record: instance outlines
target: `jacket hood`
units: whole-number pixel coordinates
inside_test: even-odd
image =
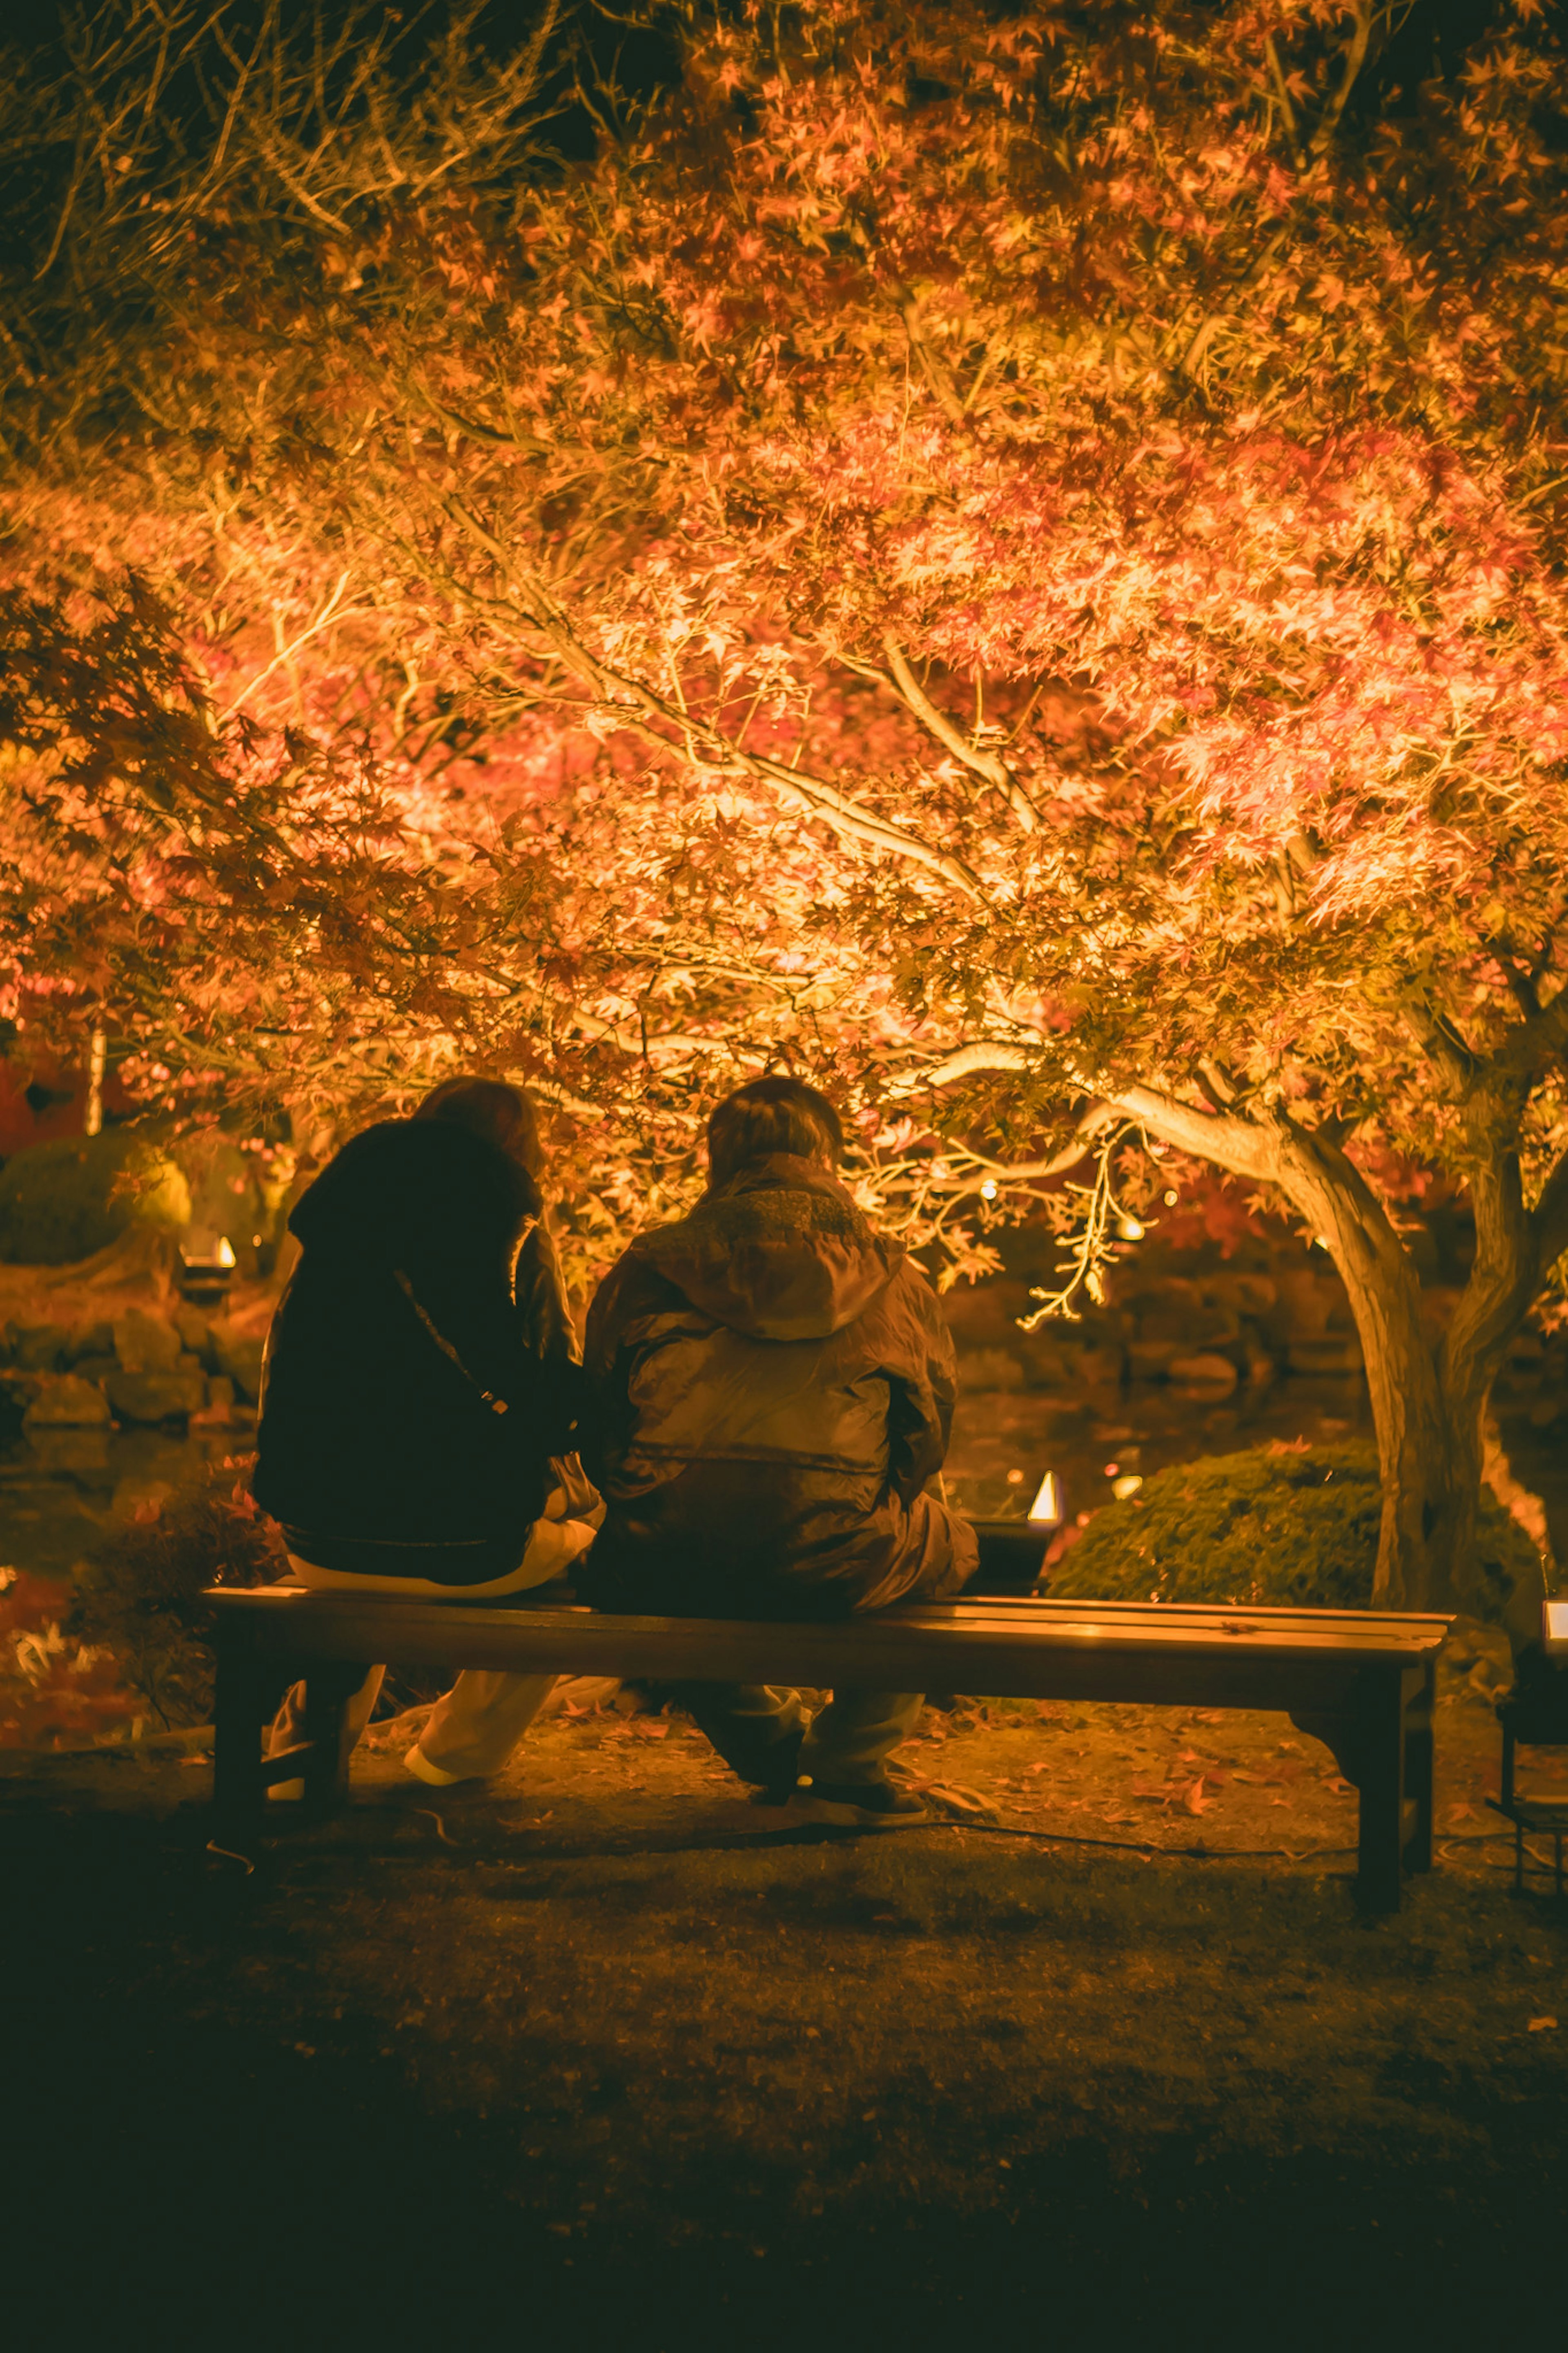
[[[529,1220],[539,1214],[540,1197],[532,1177],[499,1146],[455,1124],[429,1119],[387,1121],[365,1130],[340,1151],[297,1202],[289,1219],[289,1229],[308,1251],[397,1266],[411,1259],[488,1254],[518,1240]]]
[[[876,1234],[840,1183],[811,1161],[782,1155],[755,1163],[703,1200],[687,1219],[638,1239],[631,1249],[706,1315],[752,1338],[789,1341],[826,1337],[855,1321],[886,1287],[904,1258],[903,1246]]]

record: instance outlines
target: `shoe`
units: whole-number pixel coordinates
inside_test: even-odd
[[[748,1802],[753,1807],[777,1810],[784,1807],[794,1795],[796,1784],[793,1777],[789,1781],[774,1786],[752,1788],[748,1793]]]
[[[748,1773],[741,1776],[750,1783],[748,1801],[757,1808],[780,1809],[788,1802],[796,1787],[798,1777],[798,1763],[804,1733],[803,1727],[777,1744],[777,1753],[763,1764],[767,1778],[753,1782]]]
[[[404,1760],[405,1768],[416,1778],[431,1788],[443,1788],[453,1787],[467,1777],[455,1775],[437,1766],[426,1757],[416,1745],[405,1754]]]
[[[787,1803],[786,1813],[790,1821],[859,1829],[891,1830],[914,1826],[930,1819],[927,1808],[918,1796],[885,1778],[870,1782],[841,1785],[815,1782],[796,1788]]]

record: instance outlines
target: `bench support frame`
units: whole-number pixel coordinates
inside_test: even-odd
[[[325,1596],[218,1590],[214,1802],[226,1817],[255,1815],[272,1783],[302,1778],[311,1814],[340,1805],[348,1794],[345,1707],[372,1652],[401,1664],[510,1667],[521,1672],[617,1672],[665,1680],[764,1680],[830,1686],[836,1681],[903,1689],[955,1687],[1026,1697],[1288,1710],[1300,1728],[1328,1744],[1359,1795],[1356,1897],[1370,1915],[1397,1911],[1404,1873],[1432,1867],[1433,1715],[1438,1631],[1420,1656],[1258,1653],[1243,1643],[1205,1651],[1006,1639],[1006,1627],[1049,1634],[1041,1603],[924,1610],[843,1625],[758,1627],[603,1617],[575,1610],[499,1613],[461,1605],[349,1602],[335,1609]],[[281,1671],[306,1678],[306,1740],[280,1756],[262,1757],[262,1721]],[[282,1614],[254,1607],[276,1599]]]

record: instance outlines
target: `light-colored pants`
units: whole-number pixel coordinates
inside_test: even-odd
[[[466,1669],[432,1713],[417,1743],[417,1755],[433,1772],[425,1778],[455,1781],[490,1775],[501,1769],[554,1687],[557,1677]],[[552,1491],[516,1570],[484,1586],[467,1588],[434,1585],[421,1579],[387,1577],[329,1570],[289,1556],[294,1578],[315,1590],[381,1591],[403,1599],[423,1598],[500,1600],[563,1575],[592,1542],[605,1508],[578,1468]],[[382,1686],[386,1668],[373,1664],[345,1706],[342,1736],[345,1760],[363,1734]],[[300,1681],[288,1692],[269,1731],[267,1754],[277,1755],[305,1739],[305,1683]]]
[[[858,1688],[839,1688],[802,1735],[805,1715],[796,1692],[767,1686],[693,1683],[677,1684],[674,1696],[692,1715],[717,1751],[742,1779],[768,1788],[805,1773],[819,1785],[867,1784],[881,1779],[884,1758],[913,1731],[923,1704],[923,1694],[889,1693]]]
[[[456,1780],[494,1774],[503,1767],[554,1687],[556,1676],[467,1670],[434,1709],[417,1743],[419,1754],[439,1774]],[[343,1755],[351,1754],[366,1727],[384,1679],[385,1666],[374,1665],[346,1704],[342,1728]],[[305,1740],[305,1683],[300,1681],[288,1692],[270,1729],[268,1749],[274,1756]]]

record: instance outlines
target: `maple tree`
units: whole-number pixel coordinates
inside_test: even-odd
[[[8,727],[27,784],[9,870],[29,930],[15,979],[34,1020],[112,1013],[152,1082],[199,1073],[345,1112],[404,1094],[457,1053],[525,1075],[558,1104],[588,1251],[689,1193],[713,1092],[779,1063],[826,1079],[858,1120],[855,1180],[910,1236],[981,1271],[992,1222],[1092,1143],[1139,1135],[1282,1198],[1333,1255],[1362,1332],[1384,1481],[1378,1600],[1472,1603],[1482,1412],[1510,1339],[1568,1243],[1563,265],[1562,44],[1529,5],[1479,19],[1468,50],[1411,46],[1423,12],[1316,1],[1023,11],[816,4],[673,12],[680,73],[634,105],[601,85],[593,158],[553,157],[538,121],[543,48],[521,77],[449,47],[449,93],[378,153],[397,116],[350,73],[273,82],[246,145],[247,49],[211,79],[207,143],[100,149],[57,242],[75,272],[68,330],[36,296],[15,340],[78,338],[60,381],[11,403],[13,586],[23,679]],[[1476,1217],[1476,1265],[1446,1334],[1430,1335],[1401,1224],[1414,1167],[1464,1186]],[[1104,1263],[1098,1227],[1078,1248],[1088,1286]]]

